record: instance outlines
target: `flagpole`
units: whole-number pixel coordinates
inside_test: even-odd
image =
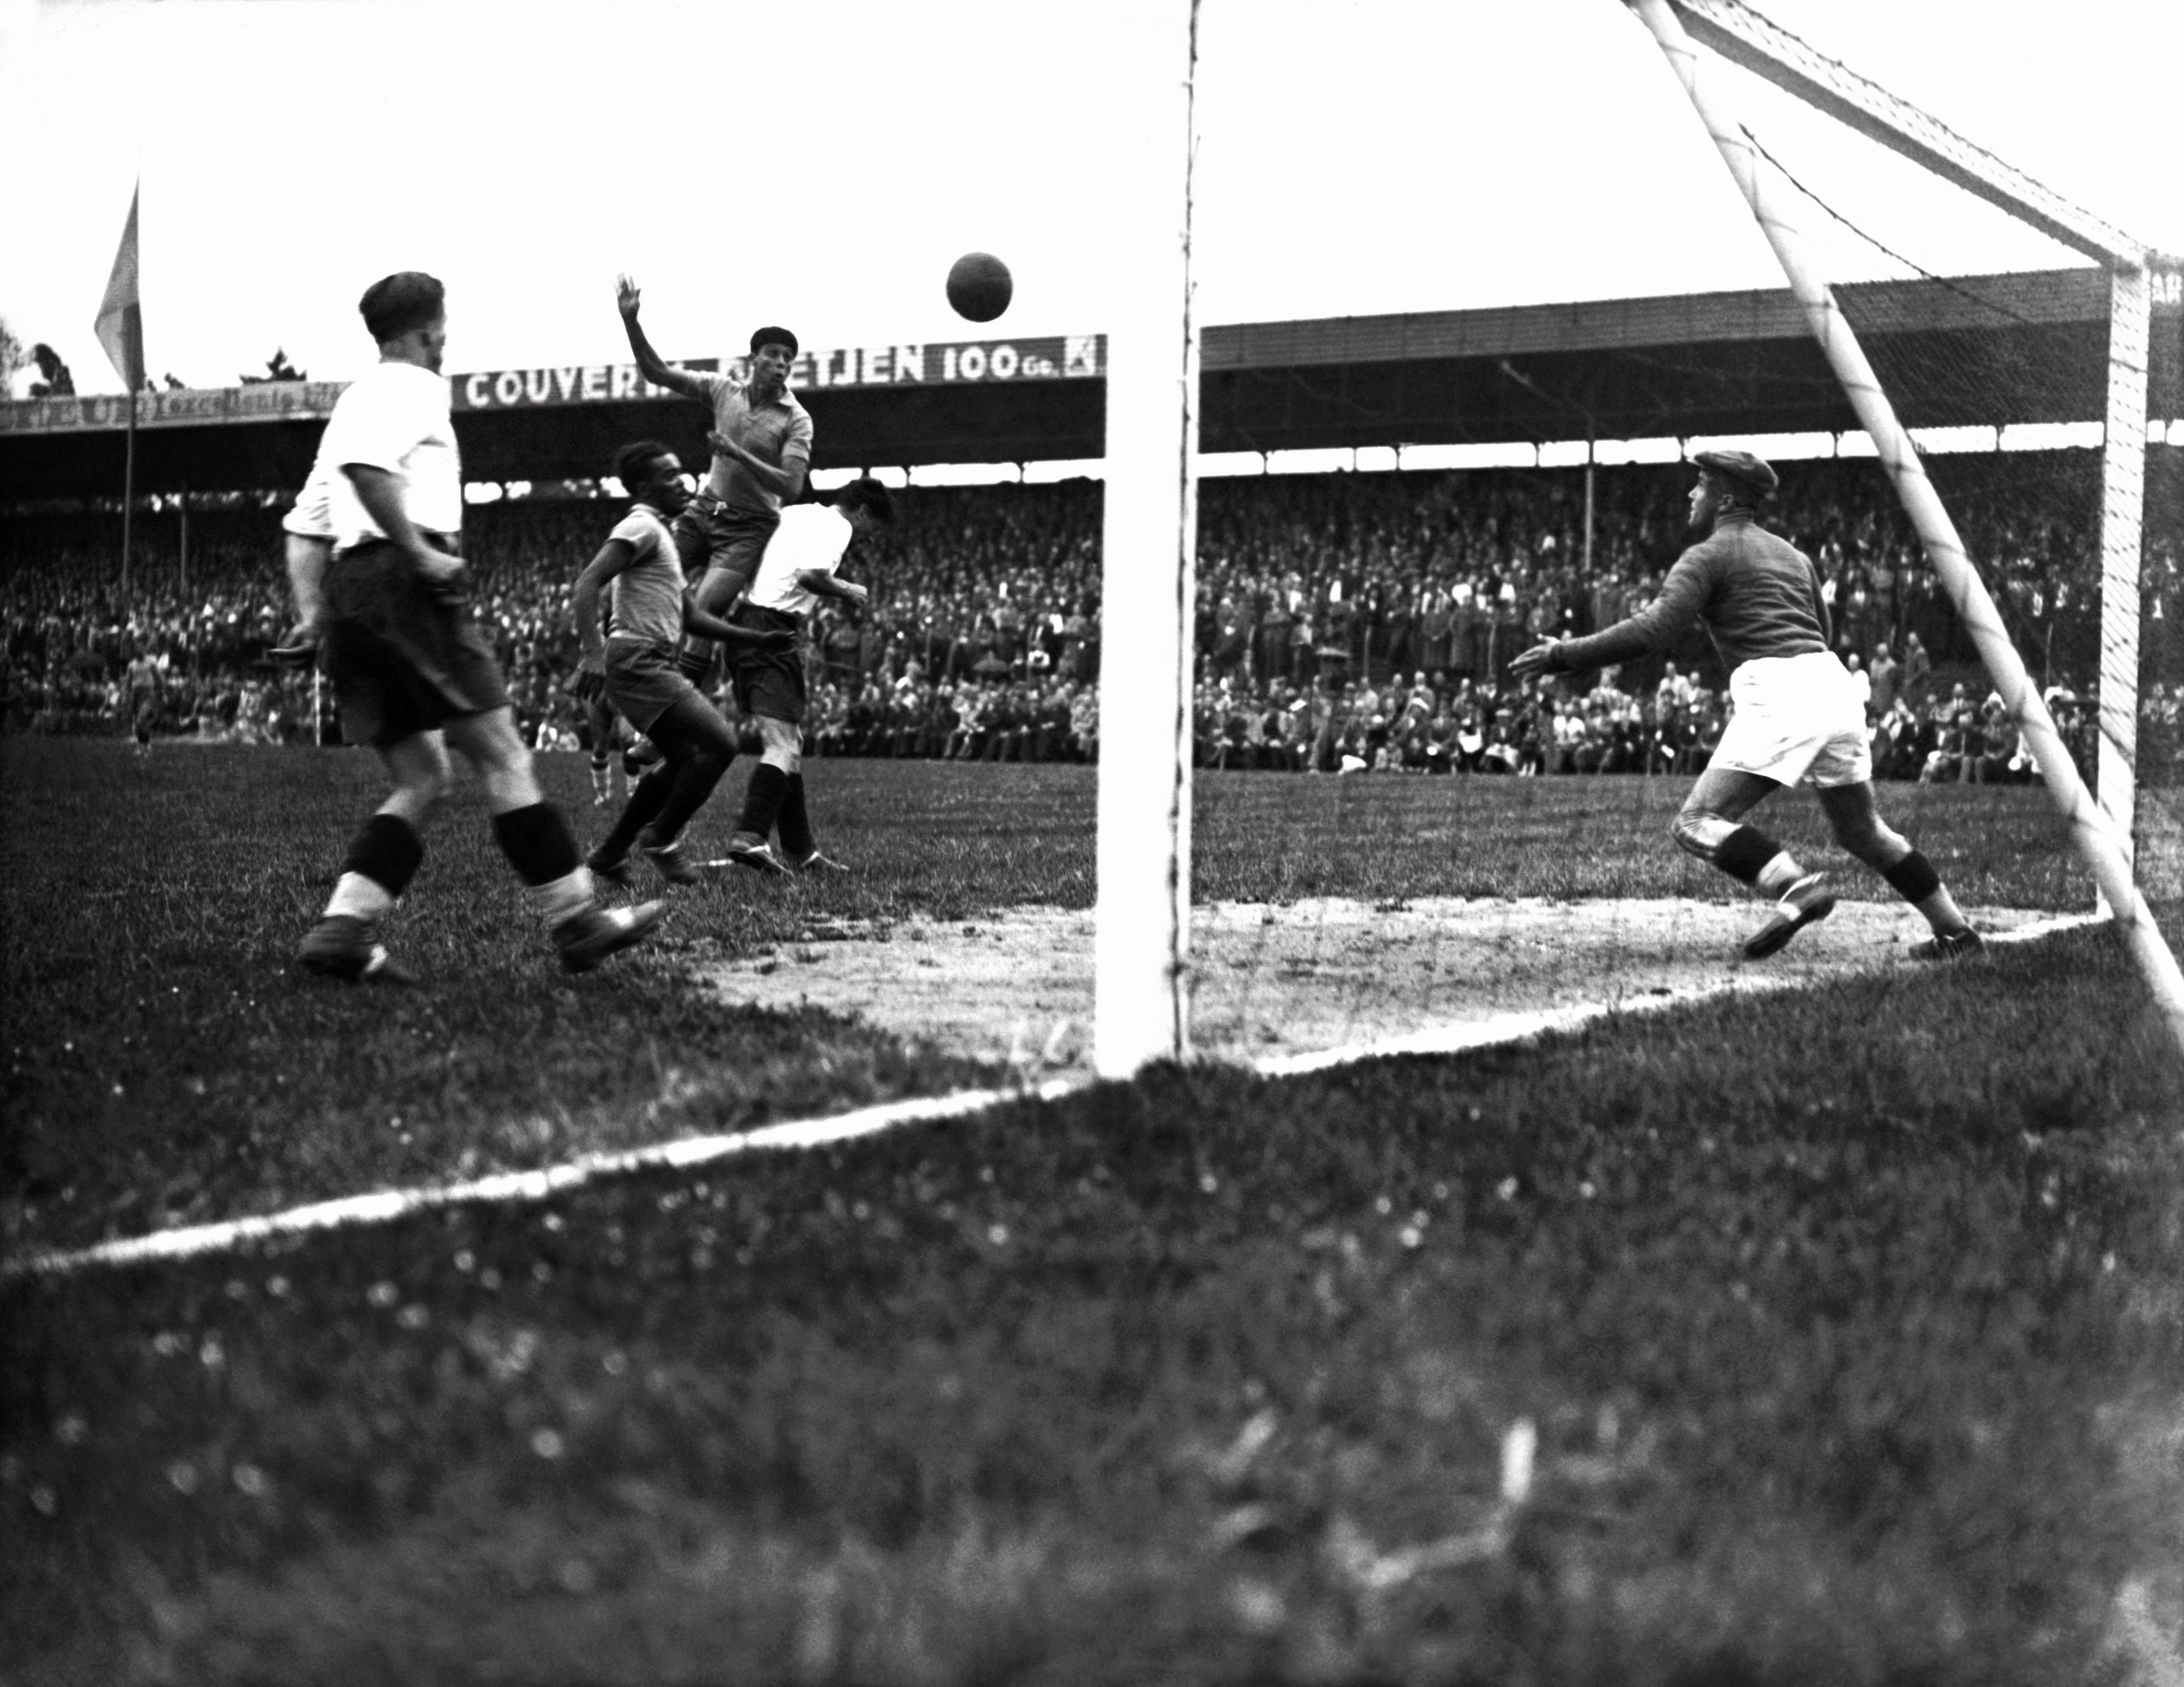
[[[129,398],[125,462],[121,589],[125,599],[130,590],[133,548],[134,461],[139,392],[145,381],[139,270],[138,218],[142,170],[95,324],[96,334],[123,380]]]
[[[130,596],[131,567],[133,551],[133,489],[134,460],[137,414],[137,393],[133,387],[130,392],[125,452],[125,479],[121,575],[121,590],[125,601]]]

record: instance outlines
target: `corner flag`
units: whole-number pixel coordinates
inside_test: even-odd
[[[141,181],[132,193],[131,205],[95,326],[95,333],[131,394],[142,387],[144,379],[144,357],[139,285],[138,208]]]

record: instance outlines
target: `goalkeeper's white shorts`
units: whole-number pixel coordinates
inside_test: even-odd
[[[1873,771],[1865,712],[1847,670],[1833,653],[1813,652],[1794,656],[1753,659],[1741,665],[1731,677],[1730,693],[1735,710],[1708,766],[1751,772],[1787,786],[1836,787],[1871,782]]]

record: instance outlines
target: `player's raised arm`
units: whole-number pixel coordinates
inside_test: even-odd
[[[617,279],[617,303],[640,374],[649,381],[703,403],[707,396],[705,383],[697,376],[667,365],[654,349],[639,323],[640,290],[630,277],[624,274]]]
[[[1540,677],[1550,671],[1549,665],[1555,647],[1564,641],[1552,636],[1541,643],[1518,654],[1510,662],[1510,676],[1521,682],[1528,682]]]
[[[1556,641],[1526,652],[1513,660],[1513,671],[1529,658],[1539,658],[1521,676],[1584,670],[1618,664],[1646,653],[1671,646],[1697,621],[1711,591],[1719,565],[1702,546],[1686,552],[1672,569],[1659,594],[1645,610],[1602,631],[1585,637]]]

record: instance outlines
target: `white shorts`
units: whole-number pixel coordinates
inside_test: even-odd
[[[1751,772],[1788,786],[1840,787],[1872,781],[1869,729],[1853,682],[1839,659],[1831,653],[1814,652],[1791,657],[1755,659],[1741,665],[1731,677],[1730,695],[1736,708],[1708,766]]]

